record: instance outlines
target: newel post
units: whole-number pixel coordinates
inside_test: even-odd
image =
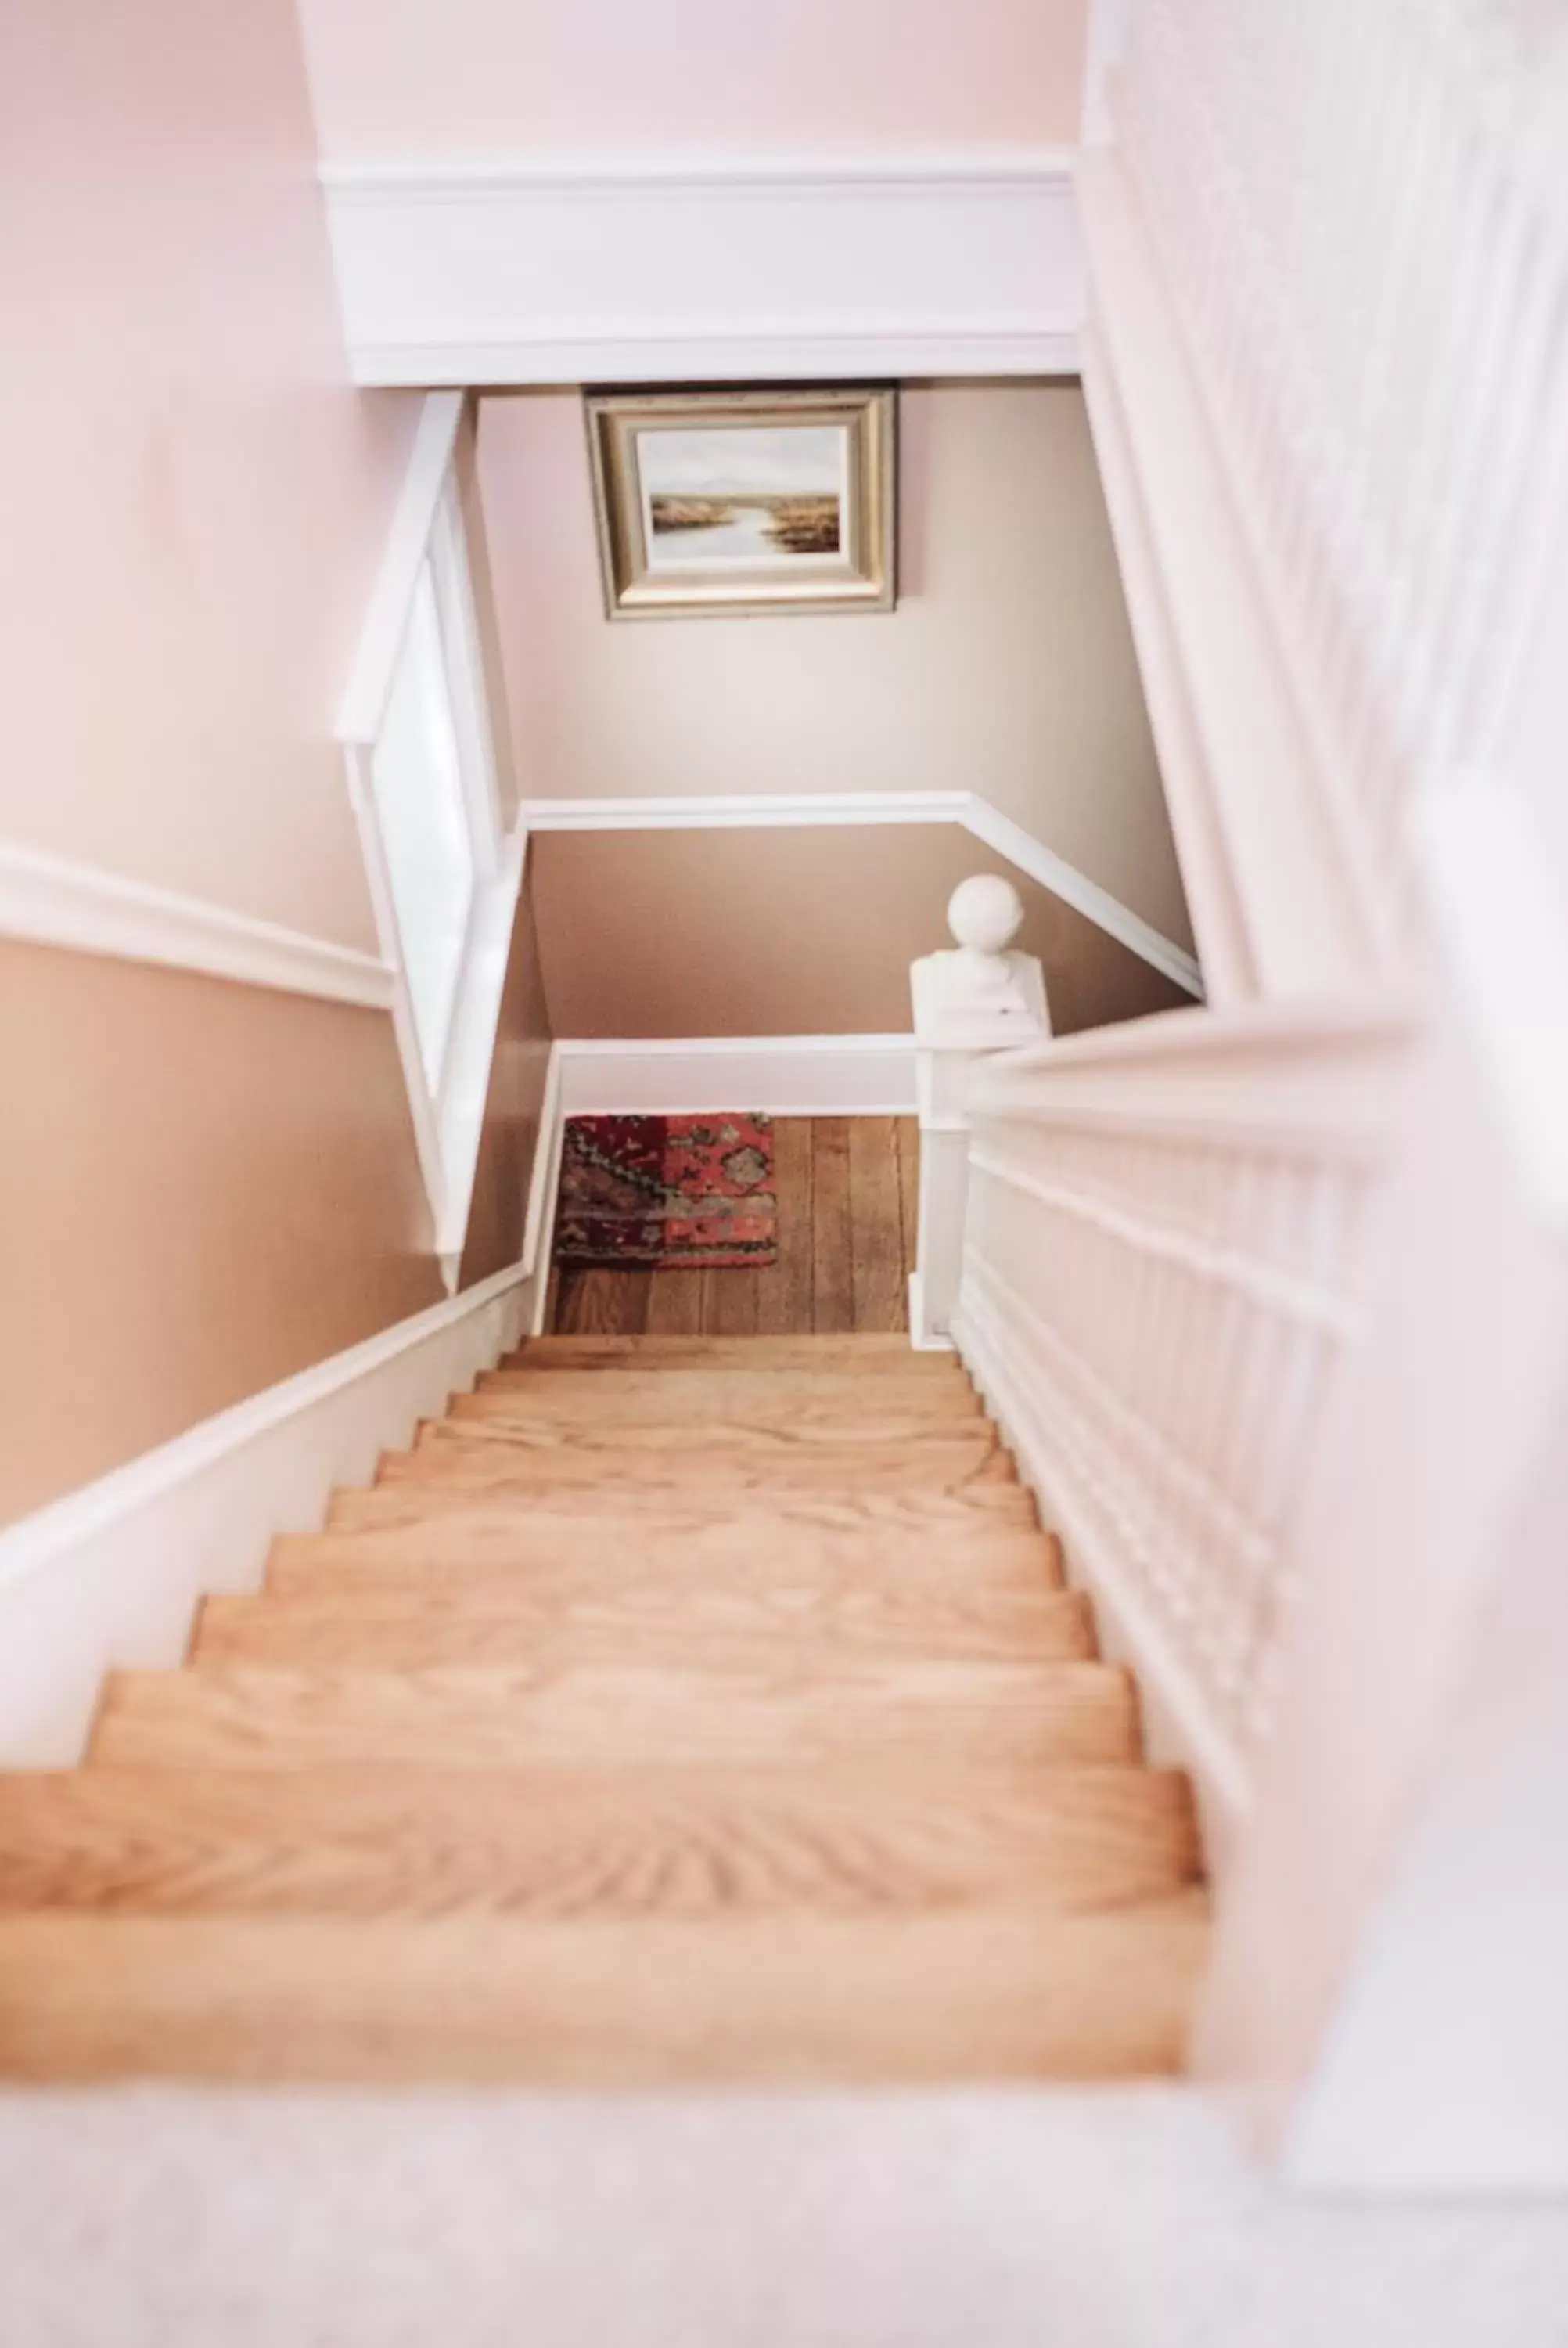
[[[1049,1038],[1050,1031],[1041,967],[1037,958],[1008,950],[1023,920],[1023,905],[1013,885],[998,875],[979,875],[959,884],[948,906],[948,923],[957,947],[923,957],[911,965],[920,1139],[917,1268],[910,1279],[911,1340],[918,1350],[944,1348],[961,1280],[968,1180],[969,1077],[973,1067],[986,1054]]]

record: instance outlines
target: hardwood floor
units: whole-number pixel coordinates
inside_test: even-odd
[[[546,1326],[557,1334],[821,1335],[903,1333],[907,1327],[907,1279],[915,1262],[918,1140],[915,1118],[856,1117],[774,1120],[775,1176],[779,1220],[778,1257],[772,1268],[712,1271],[570,1270],[555,1272]]]

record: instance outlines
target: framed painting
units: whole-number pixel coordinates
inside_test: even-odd
[[[891,387],[768,390],[714,390],[665,394],[589,392],[585,399],[606,610],[611,619],[890,611],[896,600],[896,396]]]

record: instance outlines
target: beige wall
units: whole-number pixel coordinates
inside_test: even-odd
[[[27,1510],[271,1383],[438,1299],[441,1294],[392,1026],[384,1014],[138,964],[0,942],[0,1089],[5,1141],[0,1159],[0,1519]]]
[[[900,400],[900,605],[893,614],[608,624],[602,613],[580,401],[570,390],[487,398],[480,409],[479,461],[519,776],[528,797],[968,788],[982,794],[1179,944],[1192,941],[1081,396],[1075,383],[941,384],[906,390]]]
[[[1008,868],[957,826],[543,834],[534,841],[536,898],[545,993],[554,1032],[566,1037],[905,1032],[909,1026],[908,963],[949,942],[942,915],[952,889],[973,871],[1007,871],[1026,901],[1022,949],[1040,956],[1057,1033],[1176,1006],[1188,1000],[1178,989],[1071,908]]]
[[[498,1020],[495,1052],[460,1280],[465,1287],[518,1261],[521,1253],[528,1197],[548,1068],[550,1030],[546,1005],[534,908],[533,850],[520,901]]]

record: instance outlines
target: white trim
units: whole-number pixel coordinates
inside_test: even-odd
[[[389,160],[325,165],[322,173],[347,344],[356,381],[407,385],[1050,373],[1073,369],[1085,285],[1069,149],[1043,146],[1004,152],[670,161]]]
[[[916,1056],[914,1035],[892,1034],[661,1039],[569,1040],[558,1043],[562,1117],[577,1114],[683,1114],[741,1108],[776,1116],[912,1115],[916,1113]]]
[[[526,858],[527,836],[518,827],[506,841],[495,877],[477,888],[462,982],[454,1016],[436,1120],[442,1174],[441,1201],[436,1221],[436,1251],[447,1269],[449,1287],[454,1284],[466,1238],[495,1053],[496,1038]]]
[[[429,393],[424,402],[387,541],[364,619],[350,681],[340,709],[336,734],[341,742],[372,745],[378,735],[413,603],[419,572],[430,547],[452,463],[465,401],[461,391]]]
[[[1213,1724],[1208,1707],[1173,1645],[1137,1593],[1105,1557],[1092,1524],[1073,1508],[1070,1488],[1051,1473],[1048,1413],[1030,1394],[1022,1349],[1003,1328],[967,1275],[951,1326],[957,1347],[1017,1461],[1020,1476],[1039,1499],[1042,1520],[1061,1532],[1070,1569],[1093,1595],[1101,1649],[1107,1660],[1130,1663],[1137,1677],[1147,1749],[1153,1761],[1184,1767],[1192,1777],[1201,1816],[1204,1849],[1211,1869],[1221,1878],[1250,1811],[1252,1788],[1241,1759]]]
[[[538,1118],[525,1220],[521,1261],[525,1275],[532,1276],[542,1260],[548,1264],[553,1216],[553,1198],[557,1171],[553,1161],[559,1148],[561,1126],[561,1065],[559,1046],[552,1043],[548,1052],[546,1078]]]
[[[565,1128],[561,1048],[552,1043],[540,1112],[525,1229],[524,1262],[534,1275],[529,1335],[537,1336],[545,1333]]]
[[[821,793],[731,794],[531,799],[524,804],[529,829],[575,831],[847,826],[876,824],[966,823],[974,795],[965,791],[904,790]]]
[[[957,824],[1201,1002],[1204,993],[1202,973],[1194,958],[982,797],[968,791],[909,790],[843,793],[778,793],[532,799],[520,811],[530,831],[576,831],[935,824]]]
[[[490,709],[455,465],[466,396],[436,391],[425,397],[339,722],[339,740],[379,938],[391,977],[390,1001],[422,1176],[435,1226],[436,1253],[449,1292],[456,1286],[465,1243],[500,1008],[526,857],[528,829],[521,817],[503,839]],[[457,747],[458,784],[473,866],[473,895],[438,1080],[433,1085],[425,1066],[374,787],[374,759],[424,566],[429,561],[447,700]]]
[[[373,955],[208,902],[12,842],[0,841],[0,935],[43,945],[196,972],[222,979],[385,1011],[394,1002],[395,973]]]
[[[315,1529],[333,1486],[367,1480],[382,1449],[406,1442],[415,1425],[517,1343],[528,1314],[520,1263],[251,1397],[0,1533],[0,1766],[67,1766],[77,1759],[106,1669],[176,1667],[185,1653],[192,1611],[203,1592],[259,1587],[270,1542],[279,1531]]]

